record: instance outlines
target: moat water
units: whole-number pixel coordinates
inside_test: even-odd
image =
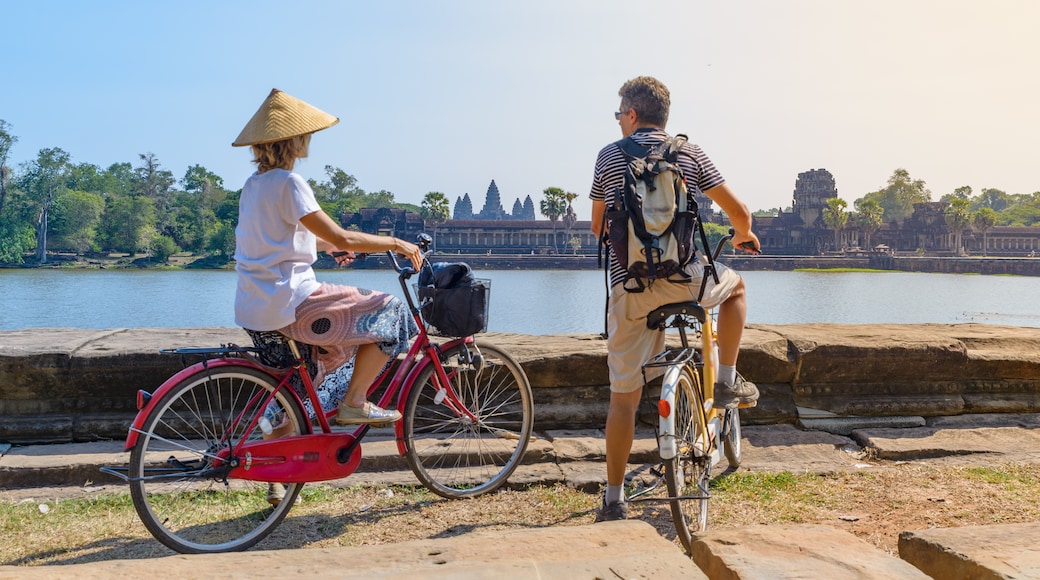
[[[743,273],[748,287],[748,324],[845,323],[977,323],[1040,327],[1040,277],[991,276],[894,272],[880,273],[840,273],[751,271]],[[234,326],[233,303],[236,279],[233,271],[182,270],[174,271],[0,269],[0,330],[31,328],[81,328],[102,329],[136,327],[182,328],[212,326]],[[496,270],[476,272],[492,281],[489,331],[531,334],[584,333],[603,331],[605,289],[602,271]],[[401,294],[395,274],[387,270],[318,271],[319,280]]]

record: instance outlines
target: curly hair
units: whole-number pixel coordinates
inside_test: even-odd
[[[257,164],[259,174],[275,168],[279,168],[291,171],[297,159],[307,157],[308,153],[311,134],[309,133],[274,142],[251,145],[254,158],[252,162]]]
[[[666,86],[655,78],[647,76],[641,76],[625,82],[619,91],[619,95],[622,99],[622,110],[634,109],[641,122],[659,127],[663,129],[666,125],[668,118],[670,106],[670,94]]]

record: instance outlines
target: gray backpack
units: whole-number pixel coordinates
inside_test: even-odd
[[[698,226],[698,212],[696,204],[689,198],[685,177],[677,161],[679,152],[688,139],[685,135],[678,135],[654,147],[645,147],[629,137],[616,143],[627,159],[624,183],[607,202],[605,231],[617,259],[626,272],[624,287],[631,292],[641,292],[661,278],[676,283],[689,283],[693,280],[683,270],[696,255],[694,236]]]

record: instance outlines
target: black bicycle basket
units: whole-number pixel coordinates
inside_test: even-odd
[[[463,337],[486,331],[487,327],[490,292],[490,280],[475,278],[469,266],[464,263],[436,263],[422,269],[416,288],[420,311],[429,333],[450,337]]]

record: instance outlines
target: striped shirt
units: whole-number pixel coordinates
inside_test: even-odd
[[[596,161],[593,182],[589,198],[595,201],[605,201],[609,204],[616,188],[623,188],[627,160],[617,142],[608,145],[600,151]],[[695,202],[694,197],[696,190],[706,191],[723,184],[725,180],[699,146],[687,142],[680,151],[678,162],[684,173],[686,180],[691,204]],[[665,131],[658,129],[642,128],[635,131],[631,137],[642,146],[653,146],[666,141],[670,137]],[[611,286],[621,283],[627,275],[617,260],[611,247],[609,257]]]

